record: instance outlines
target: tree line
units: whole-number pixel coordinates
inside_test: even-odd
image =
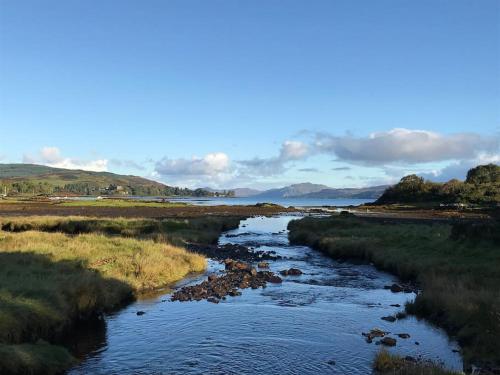
[[[414,174],[403,177],[397,184],[386,189],[382,196],[374,203],[379,204],[412,203],[474,204],[485,205],[498,205],[500,202],[500,166],[492,164],[478,166],[469,170],[465,181],[454,179],[444,183],[440,183],[432,182]]]

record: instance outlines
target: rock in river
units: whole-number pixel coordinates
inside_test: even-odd
[[[284,270],[280,271],[280,274],[284,276],[298,276],[303,274],[303,272],[299,269],[295,268],[291,268],[287,270]]]
[[[395,346],[397,341],[395,338],[387,337],[383,337],[380,341],[380,342],[382,345],[391,346]]]

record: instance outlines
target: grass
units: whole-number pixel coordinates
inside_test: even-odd
[[[144,201],[129,199],[115,199],[105,198],[107,199],[91,200],[78,200],[64,201],[56,204],[65,207],[111,207],[128,208],[139,207],[162,208],[183,207],[187,205],[186,203],[182,202],[171,202],[167,201],[163,202],[153,201]]]
[[[0,373],[5,374],[40,374],[53,375],[60,374],[74,363],[74,359],[68,351],[62,347],[42,342],[34,344],[4,345],[0,343]]]
[[[381,350],[375,357],[373,365],[375,371],[381,375],[458,375],[461,373],[447,370],[442,365],[427,361],[416,361],[408,360],[400,356],[391,354],[386,350]]]
[[[0,227],[3,231],[18,232],[33,230],[45,232],[60,232],[68,234],[97,233],[119,236],[154,240],[158,242],[166,242],[180,246],[188,242],[212,244],[217,242],[221,232],[237,228],[241,217],[231,216],[215,216],[186,219],[138,219],[110,218],[43,216],[31,216],[29,217],[0,217]]]
[[[177,247],[157,242],[116,237],[112,238],[96,234],[86,234],[75,236],[70,236],[60,233],[46,233],[30,231],[21,233],[0,233],[0,342],[11,343],[35,342],[39,338],[52,339],[69,327],[74,321],[114,309],[132,297],[133,293],[160,287],[181,279],[189,273],[202,271],[206,266],[206,258]]]
[[[188,242],[212,243],[218,238],[221,232],[239,225],[239,217],[212,217],[181,220],[111,219],[76,217],[27,217],[23,218],[0,218],[0,314],[0,374],[47,374],[58,373],[74,360],[67,350],[61,346],[48,344],[59,342],[61,337],[69,332],[76,322],[94,317],[117,308],[133,298],[136,293],[164,286],[183,278],[189,273],[203,271],[206,266],[206,258],[169,243],[184,244]]]
[[[307,218],[289,223],[290,239],[292,243],[309,245],[335,258],[356,258],[371,262],[380,268],[394,273],[404,279],[417,280],[423,289],[414,302],[405,306],[408,312],[428,319],[443,327],[450,333],[456,336],[463,349],[465,363],[500,363],[500,347],[497,343],[500,336],[500,249],[496,234],[500,231],[491,229],[489,225],[469,231],[463,228],[458,231],[464,235],[457,234],[450,224],[437,223],[431,224],[403,224],[376,222],[355,217],[338,215],[327,218]]]

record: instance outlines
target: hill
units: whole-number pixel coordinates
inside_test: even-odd
[[[378,199],[389,186],[387,185],[382,185],[380,186],[376,186],[364,188],[344,188],[338,189],[330,188],[307,194],[300,197],[302,198],[320,198],[325,199],[348,198],[373,199]]]
[[[299,184],[295,184],[281,188],[267,190],[259,194],[254,195],[254,197],[263,198],[284,198],[297,197],[314,192],[320,191],[329,187],[327,186],[318,184],[306,183]]]
[[[399,183],[385,190],[383,194],[374,204],[420,203],[461,204],[473,204],[498,206],[500,203],[500,166],[492,164],[478,166],[469,170],[466,177],[465,181],[453,179],[445,183],[438,183],[427,181],[416,175],[409,175],[402,178]]]
[[[261,198],[298,198],[325,199],[348,198],[353,198],[376,199],[381,195],[388,186],[388,185],[363,188],[345,188],[339,189],[331,188],[325,185],[308,183],[303,183],[301,184],[296,184],[277,189],[272,189],[264,191],[258,194],[253,194],[254,197]]]
[[[136,176],[115,174],[110,172],[96,172],[56,168],[32,164],[0,164],[0,180],[1,194],[6,187],[9,195],[24,194],[56,194],[99,195],[106,194],[156,196],[209,196],[213,194],[202,189],[191,190],[189,189],[169,186],[161,183]]]

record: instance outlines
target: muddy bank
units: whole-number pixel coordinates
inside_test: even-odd
[[[63,206],[48,202],[28,202],[24,203],[0,203],[0,216],[84,216],[101,217],[150,218],[189,218],[214,215],[217,216],[237,216],[246,217],[260,215],[267,216],[287,212],[297,212],[296,208],[286,208],[281,206],[264,204],[260,205],[238,206],[198,206],[190,205],[175,207],[89,207],[91,206],[73,207]]]

